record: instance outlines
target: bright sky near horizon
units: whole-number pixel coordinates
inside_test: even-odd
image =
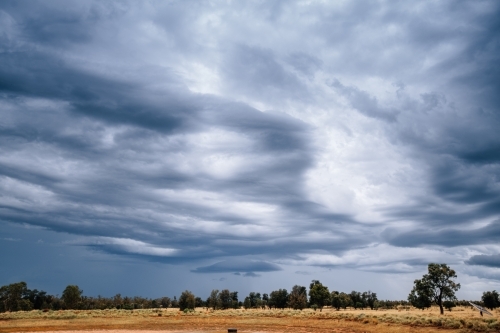
[[[214,289],[237,290],[242,297],[252,291],[265,293],[318,279],[333,291],[374,290],[381,299],[406,299],[415,278],[420,278],[430,262],[446,263],[457,271],[461,299],[479,299],[485,290],[500,289],[500,2],[494,1],[84,1],[0,1],[0,285],[26,280],[28,286],[59,295],[67,284],[78,284],[86,295],[178,296],[185,288],[204,298]]]

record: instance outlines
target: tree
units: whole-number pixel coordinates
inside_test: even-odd
[[[352,305],[351,299],[349,295],[347,293],[341,292],[340,293],[340,297],[342,300],[342,306],[344,309],[344,310],[348,307]]]
[[[173,308],[177,308],[179,307],[179,303],[175,295],[173,299],[171,302],[171,307]]]
[[[201,298],[202,297],[196,297],[195,300],[195,306],[198,307],[204,307],[205,305],[205,304]]]
[[[331,300],[331,306],[337,310],[337,312],[341,308],[345,309],[352,303],[350,295],[347,294],[343,292],[333,291],[331,294],[330,302]]]
[[[300,310],[304,309],[307,305],[307,291],[305,286],[303,286],[295,285],[292,289],[292,290],[288,298],[288,306],[296,310]]]
[[[208,300],[207,299],[208,303],[207,306],[212,308],[213,310],[217,310],[215,309],[219,308],[219,292],[217,289],[213,289],[215,290],[212,290]]]
[[[246,296],[248,297],[245,297],[243,304],[243,305],[245,309],[250,309],[252,307],[250,297]]]
[[[372,293],[369,289],[369,291],[363,293],[362,296],[362,297],[371,310],[373,310],[375,306],[375,303],[378,301],[376,293]]]
[[[279,290],[271,292],[269,298],[269,302],[268,300],[269,307],[273,307],[283,309],[287,306],[289,297],[288,293],[286,289],[279,289]]]
[[[232,308],[237,309],[239,308],[238,296],[238,292],[236,291],[234,291],[230,293],[232,301]]]
[[[270,307],[269,302],[269,295],[266,293],[265,292],[262,296],[261,305],[262,309],[265,309],[267,305],[268,306]]]
[[[256,308],[260,306],[261,304],[262,299],[261,298],[261,294],[259,293],[254,292],[250,292],[248,297],[249,301],[249,307],[252,308]],[[246,308],[247,308],[246,304],[245,307]],[[245,300],[246,302],[246,299]]]
[[[162,297],[160,301],[160,306],[164,308],[168,308],[171,307],[172,303],[171,305],[171,299],[168,297]]]
[[[328,289],[328,287],[322,285],[320,281],[316,280],[312,280],[309,291],[310,303],[312,305],[317,305],[321,312],[323,307],[329,303],[330,297],[330,293]]]
[[[182,293],[179,298],[179,310],[184,311],[185,309],[194,310],[196,306],[196,303],[194,294],[187,290],[183,292]]]
[[[452,308],[455,307],[456,307],[455,302],[451,301],[446,300],[448,301],[443,301],[443,305],[447,310],[451,312]]]
[[[32,304],[34,309],[38,310],[43,309],[47,309],[51,307],[50,304],[52,302],[53,296],[49,295],[44,291],[39,291],[36,289],[32,290],[28,290],[28,298]]]
[[[218,295],[220,307],[222,309],[229,309],[232,305],[232,299],[230,291],[227,289],[223,289],[225,290],[220,291],[219,295]]]
[[[353,291],[349,294],[350,300],[350,302],[355,309],[360,308],[364,309],[364,308],[366,305],[366,301],[361,293],[362,292]]]
[[[8,311],[26,311],[32,309],[32,304],[29,299],[29,295],[30,291],[27,287],[26,282],[19,282],[8,285],[0,287],[0,308],[1,312]]]
[[[341,294],[337,291],[332,291],[331,296],[331,306],[337,310],[338,312],[342,306],[342,301],[340,295]]]
[[[425,274],[419,281],[418,279],[414,281],[414,287],[408,297],[408,301],[417,300],[415,304],[419,304],[418,300],[421,302],[431,301],[440,306],[440,313],[444,315],[443,305],[443,301],[447,300],[451,301],[456,300],[455,293],[460,288],[460,284],[455,283],[454,279],[457,277],[455,271],[445,264],[440,264],[432,263],[428,265],[428,274]]]
[[[414,282],[415,284],[411,292],[408,297],[408,301],[415,307],[423,310],[426,308],[430,308],[432,304],[432,289],[428,285],[426,281],[422,280],[415,280]]]
[[[484,306],[492,310],[498,307],[500,307],[500,298],[498,292],[495,290],[491,291],[483,292],[482,299]]]
[[[83,293],[83,291],[79,289],[80,288],[76,285],[68,285],[65,289],[62,294],[62,299],[64,302],[67,309],[77,309],[79,306],[81,301],[81,297]]]
[[[116,309],[120,309],[122,306],[123,301],[121,295],[122,294],[116,294],[113,298],[113,304]]]

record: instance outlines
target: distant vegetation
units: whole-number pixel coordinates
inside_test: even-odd
[[[10,312],[34,310],[60,310],[67,309],[90,310],[121,309],[125,310],[142,309],[175,308],[185,312],[191,311],[197,307],[203,307],[214,310],[239,309],[288,309],[300,310],[307,308],[320,311],[327,306],[337,310],[350,308],[359,309],[388,309],[413,306],[420,309],[429,308],[433,302],[439,306],[442,314],[444,308],[450,311],[455,306],[469,306],[468,301],[457,301],[454,293],[461,285],[454,282],[457,274],[445,264],[429,264],[429,272],[420,279],[415,281],[414,286],[407,300],[378,300],[377,294],[371,291],[362,292],[354,291],[348,293],[336,291],[330,292],[328,287],[323,285],[320,281],[314,280],[310,283],[308,292],[305,286],[294,285],[290,293],[285,289],[274,290],[269,293],[251,292],[240,302],[237,291],[223,290],[212,290],[208,298],[204,300],[187,290],[181,293],[179,298],[162,297],[154,299],[139,297],[124,297],[120,294],[110,297],[96,297],[84,296],[82,290],[77,285],[68,285],[62,292],[62,297],[50,295],[44,291],[30,290],[25,282],[14,283],[0,287],[0,312]],[[495,290],[482,293],[482,301],[474,301],[491,309],[500,307],[499,294]]]

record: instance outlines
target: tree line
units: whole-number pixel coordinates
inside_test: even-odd
[[[378,300],[377,294],[371,291],[362,292],[354,291],[348,293],[330,290],[318,280],[312,280],[309,286],[309,290],[304,286],[294,285],[289,293],[286,289],[279,289],[268,293],[251,292],[242,301],[238,299],[238,291],[222,290],[213,289],[206,300],[196,296],[189,290],[182,292],[179,298],[160,297],[155,299],[139,297],[123,297],[119,294],[109,298],[100,296],[94,297],[84,296],[82,290],[77,285],[68,285],[63,291],[61,297],[48,294],[44,291],[30,290],[25,282],[14,283],[0,287],[0,312],[37,310],[90,309],[122,309],[177,308],[182,311],[189,311],[199,307],[215,310],[236,309],[242,308],[249,309],[282,309],[289,308],[299,310],[310,308],[321,311],[326,305],[337,310],[350,308],[361,309],[388,309],[411,305],[420,309],[429,308],[433,303],[439,306],[442,314],[443,307],[449,310],[456,305],[469,305],[467,301],[458,301],[455,296],[455,292],[460,288],[460,284],[454,282],[457,273],[445,264],[428,264],[428,273],[421,278],[414,281],[414,286],[409,295],[407,301]],[[480,301],[475,302],[491,309],[500,307],[499,293],[494,290],[484,292]]]
[[[0,287],[0,312],[12,311],[78,309],[84,310],[91,309],[121,309],[178,308],[182,310],[204,307],[214,310],[237,309],[241,308],[250,309],[282,309],[289,308],[301,310],[305,308],[321,309],[326,306],[331,306],[338,309],[350,307],[359,308],[369,308],[373,309],[378,307],[391,308],[402,303],[399,301],[379,301],[375,292],[361,292],[353,291],[349,294],[336,291],[332,292],[318,280],[313,280],[309,287],[309,293],[305,286],[295,285],[289,293],[286,289],[275,290],[269,293],[250,292],[243,300],[239,300],[237,291],[231,291],[227,289],[221,290],[213,289],[206,301],[187,290],[182,292],[179,298],[162,297],[154,299],[139,297],[122,297],[120,293],[112,297],[96,297],[84,296],[82,290],[76,285],[68,285],[63,291],[61,297],[47,294],[47,292],[29,288],[25,282],[14,283]]]

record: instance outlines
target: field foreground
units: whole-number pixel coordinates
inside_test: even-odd
[[[184,313],[175,309],[161,310],[156,309],[140,310],[113,310],[51,311],[47,312],[37,311],[6,313],[0,314],[0,332],[45,332],[72,333],[76,331],[107,331],[104,333],[132,333],[138,331],[142,333],[175,332],[226,333],[228,328],[237,328],[239,333],[262,332],[296,332],[300,333],[353,332],[412,332],[417,333],[440,332],[500,332],[500,312],[496,311],[494,317],[480,317],[477,311],[459,307],[441,316],[437,307],[427,311],[413,310],[408,311],[402,310],[357,310],[337,311],[325,308],[322,312],[309,310],[300,311],[288,310],[228,310],[211,312],[201,308],[192,313]]]

